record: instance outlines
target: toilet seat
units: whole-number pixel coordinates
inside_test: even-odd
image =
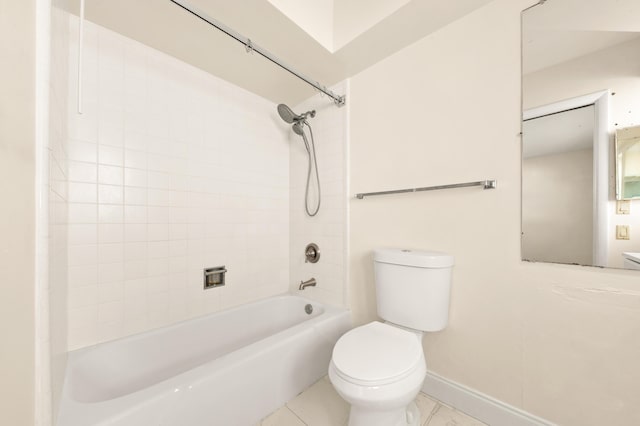
[[[377,386],[400,381],[411,375],[416,371],[424,369],[424,355],[420,339],[414,333],[376,321],[351,330],[341,337],[336,344],[333,351],[332,361],[336,374],[348,382],[365,386]]]

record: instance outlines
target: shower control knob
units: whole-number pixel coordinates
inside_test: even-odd
[[[316,263],[319,261],[320,255],[320,251],[318,246],[314,243],[311,243],[306,246],[305,251],[305,263]]]

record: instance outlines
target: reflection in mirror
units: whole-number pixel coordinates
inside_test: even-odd
[[[525,120],[523,124],[523,180],[522,254],[524,258],[539,261],[585,264],[593,263],[593,151],[594,105]],[[577,217],[573,211],[585,212]]]
[[[626,171],[629,191],[637,189],[640,197],[640,165],[634,166],[635,157],[640,163],[640,130],[635,144],[623,141],[622,135],[630,135],[630,131],[614,131],[640,125],[640,18],[640,0],[555,0],[544,2],[522,13],[523,72],[522,205],[522,260],[640,269],[640,198],[630,201],[616,201],[616,182],[625,190],[624,179],[616,178],[614,163]],[[614,133],[617,133],[619,149],[614,155]]]
[[[616,141],[615,145],[616,161],[616,198],[619,200],[627,200],[640,198],[640,126],[616,130]]]

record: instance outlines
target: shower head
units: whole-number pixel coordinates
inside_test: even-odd
[[[293,132],[300,136],[304,136],[303,127],[302,121],[296,121],[292,126]]]
[[[281,118],[286,122],[290,124],[305,120],[307,116],[315,117],[315,110],[308,111],[300,115],[295,114],[287,105],[283,104],[279,104],[277,107],[278,112]]]
[[[290,124],[295,122],[293,121],[299,121],[302,117],[295,114],[287,105],[283,104],[279,104],[277,107],[278,112],[280,116],[285,122],[290,123]]]

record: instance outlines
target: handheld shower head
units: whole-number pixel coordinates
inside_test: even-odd
[[[293,132],[300,136],[304,136],[303,127],[303,121],[296,121],[292,126]]]
[[[319,211],[321,199],[320,190],[320,182],[319,178],[313,133],[311,127],[306,120],[308,116],[312,118],[315,117],[315,110],[311,110],[299,115],[295,114],[286,104],[279,104],[277,107],[278,113],[283,120],[287,123],[292,124],[292,128],[293,132],[300,136],[304,142],[305,148],[308,154],[308,161],[307,180],[305,192],[305,211],[310,216],[315,216]],[[317,186],[317,203],[314,210],[310,210],[308,205],[309,201],[309,189],[311,181],[312,168],[315,170],[315,174]],[[311,139],[310,143],[305,134],[304,129],[305,124],[308,128]]]

